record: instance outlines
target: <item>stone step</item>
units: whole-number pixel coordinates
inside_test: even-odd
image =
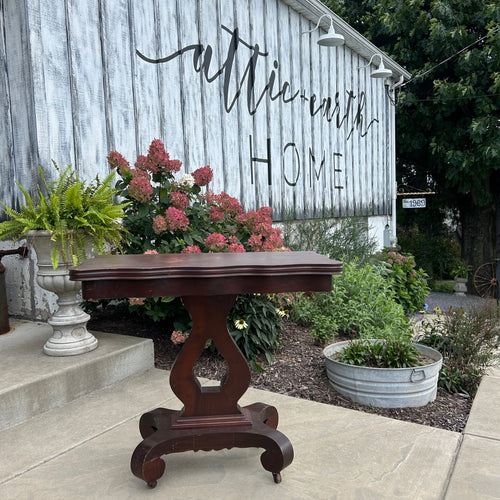
[[[145,372],[128,377],[114,384],[73,400],[60,407],[49,410],[13,427],[0,431],[0,440],[3,457],[9,460],[0,460],[0,492],[4,483],[83,445],[109,431],[138,417],[158,403],[162,406],[181,408],[181,404],[169,389],[169,372],[152,368]],[[128,444],[131,454],[135,445],[141,441],[137,422]]]
[[[43,354],[43,345],[51,335],[52,328],[46,324],[11,319],[11,333],[0,336],[0,365],[2,372],[0,379],[0,431],[19,424],[54,408],[58,408],[82,396],[112,385],[130,376],[142,373],[154,367],[154,348],[151,340],[128,336],[98,332],[92,332],[99,342],[98,348],[91,352],[75,356],[61,357],[53,357]]]

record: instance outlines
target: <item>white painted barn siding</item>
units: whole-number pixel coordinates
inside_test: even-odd
[[[161,138],[171,155],[182,160],[187,173],[207,164],[214,170],[213,191],[223,190],[240,199],[246,210],[271,205],[275,221],[290,214],[299,219],[325,215],[390,216],[394,181],[390,174],[394,164],[394,110],[383,81],[370,78],[370,68],[360,68],[377,49],[316,0],[0,0],[0,175],[0,200],[14,207],[20,194],[14,180],[33,190],[38,181],[38,165],[42,166],[47,179],[53,177],[52,159],[62,166],[72,162],[83,177],[90,178],[107,173],[106,155],[115,148],[133,163],[138,154],[145,154],[152,138]],[[335,48],[321,47],[315,43],[330,23],[324,17],[321,30],[301,35],[314,27],[323,12],[334,15],[336,31],[345,34],[347,45]],[[247,99],[252,75],[249,67],[252,56],[256,57],[253,92],[258,105]],[[151,59],[162,59],[184,49],[184,53],[164,63],[154,64],[143,60],[136,51]],[[388,58],[384,61],[394,72],[394,81],[409,74]],[[331,100],[332,108],[312,115],[309,109],[312,101],[316,110],[326,98]],[[229,56],[233,31],[239,31],[239,39],[233,60]],[[201,44],[200,58],[185,47]]]
[[[81,174],[90,178],[107,170],[106,154],[116,148],[130,160],[145,152],[152,138],[162,138],[169,152],[183,161],[187,172],[209,163],[215,171],[213,190],[224,190],[239,198],[247,210],[270,204],[278,221],[287,212],[299,218],[317,217],[329,212],[335,215],[389,215],[392,188],[387,172],[394,153],[389,133],[395,115],[387,97],[383,81],[371,79],[369,69],[359,69],[367,59],[348,46],[331,48],[317,46],[316,40],[323,31],[300,35],[315,25],[295,9],[318,7],[318,2],[266,0],[239,1],[225,0],[88,0],[71,1],[27,0],[21,2],[1,1],[1,31],[0,50],[5,70],[1,76],[0,91],[5,98],[1,109],[0,156],[2,177],[0,200],[13,203],[18,193],[14,179],[29,187],[37,183],[37,165],[42,165],[48,177],[52,176],[51,158],[62,164],[73,163]],[[261,55],[256,59],[254,91],[257,100],[272,77],[275,81],[256,109],[248,110],[249,62],[258,45]],[[151,64],[138,57],[136,50],[152,59],[161,59],[185,47],[201,43],[204,49],[199,59],[193,60],[194,49],[163,64]],[[233,29],[238,28],[240,38],[231,72],[226,66],[219,78],[208,81],[227,59]],[[314,109],[319,107],[323,99],[332,99],[330,122],[321,111],[312,117],[308,108],[315,97]],[[224,77],[228,77],[228,101],[232,104],[238,89],[241,93],[229,112],[224,108]],[[208,63],[207,78],[195,65]],[[268,175],[269,163],[252,161],[250,155],[270,162],[271,179]],[[269,99],[283,89],[283,97]],[[337,94],[339,108],[333,113]],[[293,102],[284,102],[297,92]]]

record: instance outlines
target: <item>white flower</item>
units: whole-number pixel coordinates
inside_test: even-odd
[[[179,179],[178,183],[180,186],[185,187],[191,188],[193,187],[195,182],[194,177],[190,174],[185,174]]]
[[[248,325],[244,319],[239,319],[235,321],[234,320],[234,324],[237,329],[240,330],[248,328]]]

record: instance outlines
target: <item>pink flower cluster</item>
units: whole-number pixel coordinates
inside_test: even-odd
[[[150,182],[149,174],[147,172],[136,169],[129,171],[134,175],[128,186],[129,195],[138,201],[142,203],[146,203],[150,201],[154,191],[152,186]]]
[[[223,220],[224,216],[224,211],[220,208],[215,206],[211,206],[210,209],[210,219],[214,222],[219,222]]]
[[[252,233],[247,243],[253,251],[259,252],[268,251],[273,251],[283,247],[283,243],[280,230],[272,227],[271,211],[271,207],[262,207],[255,211],[242,214],[236,219],[242,224]]]
[[[152,221],[152,228],[155,234],[160,234],[166,231],[167,229],[167,222],[164,216],[159,215],[155,217],[154,217]]]
[[[177,191],[173,191],[171,194],[171,204],[176,208],[180,210],[185,210],[189,204],[189,201],[187,196],[183,193]]]
[[[130,164],[119,152],[115,151],[111,151],[107,157],[108,163],[112,169],[115,167],[121,176],[125,170],[130,170]]]
[[[255,232],[260,225],[271,225],[272,223],[271,215],[272,211],[271,207],[262,207],[254,211],[241,214],[238,218],[238,222],[242,223],[250,232]]]
[[[176,346],[185,342],[189,336],[189,333],[180,331],[181,330],[177,330],[172,332],[171,336],[171,340]]]
[[[167,222],[168,228],[172,231],[178,230],[185,231],[189,225],[189,220],[182,210],[176,208],[172,206],[168,207],[165,213],[165,218]]]
[[[218,214],[222,213],[226,213],[230,216],[235,217],[243,213],[243,208],[239,201],[235,198],[231,196],[224,192],[222,192],[219,194],[215,194],[211,191],[209,191],[205,194],[205,198],[208,203],[215,206],[216,210],[212,212]]]
[[[198,169],[193,172],[192,175],[194,179],[194,181],[199,187],[205,186],[212,180],[213,176],[213,172],[210,166],[206,166]]]
[[[231,253],[241,253],[246,251],[244,247],[235,236],[226,237],[220,233],[211,233],[204,239],[204,245],[208,248],[210,253],[217,253],[225,251]],[[201,253],[200,248],[196,245],[188,247],[181,252],[183,253]]]
[[[178,230],[185,231],[189,225],[189,220],[183,211],[172,206],[167,208],[165,212],[165,216],[157,215],[153,220],[153,230],[156,234],[160,234],[168,230],[173,231]]]
[[[202,253],[201,250],[198,245],[190,245],[182,250],[181,253],[198,253],[196,254]]]
[[[262,252],[273,251],[279,249],[283,247],[283,242],[278,229],[271,228],[267,235],[262,233],[254,234],[251,235],[247,243],[253,251],[258,252]]]
[[[176,172],[180,170],[182,164],[179,160],[173,159],[171,160],[169,155],[166,151],[162,141],[158,139],[154,139],[149,148],[147,156],[142,155],[138,156],[135,166],[139,169],[149,171],[155,173],[163,171],[170,172]]]
[[[227,252],[232,253],[241,253],[246,252],[246,251],[243,245],[238,243],[230,243],[227,247]]]
[[[219,233],[212,233],[207,236],[204,241],[205,246],[209,249],[210,252],[222,252],[227,244],[227,238],[223,234]]]
[[[399,265],[411,263],[414,267],[414,263],[410,261],[410,257],[406,256],[405,256],[394,251],[389,251],[387,254],[388,260],[387,258],[387,262],[391,265],[395,263]]]

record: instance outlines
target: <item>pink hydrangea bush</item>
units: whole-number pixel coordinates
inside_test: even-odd
[[[129,234],[127,253],[216,253],[220,252],[235,253],[250,251],[258,252],[284,250],[280,230],[273,227],[270,206],[246,213],[239,200],[225,192],[215,193],[208,187],[213,177],[213,171],[208,165],[189,172],[181,172],[182,162],[171,158],[160,139],[153,139],[146,155],[139,155],[133,167],[118,151],[111,151],[107,158],[110,167],[117,170],[120,177],[116,187],[129,203],[123,223]],[[179,332],[189,331],[190,318],[180,305],[176,306],[173,300],[161,299],[136,299],[134,309],[144,307],[147,314],[156,320],[174,316],[176,324],[181,324],[183,328],[176,328],[171,341],[182,344]],[[238,315],[243,315],[245,310],[259,316],[264,315],[279,325],[281,315],[280,302],[265,296],[252,296],[253,298],[238,301],[239,306]],[[248,330],[237,332],[242,344],[250,345],[245,335],[258,336],[267,353],[278,345],[276,328],[269,326],[270,333],[259,331],[262,321],[248,317],[236,318],[231,325],[238,319],[244,319],[248,326]],[[256,349],[245,353],[249,357],[255,358],[260,351]]]
[[[255,211],[245,213],[241,203],[226,192],[216,193],[208,189],[203,193],[201,189],[209,185],[213,177],[213,171],[208,165],[184,174],[180,172],[182,163],[176,159],[172,159],[160,139],[153,139],[147,155],[139,155],[133,167],[118,151],[111,151],[107,157],[110,167],[116,169],[121,178],[117,184],[123,195],[130,203],[124,225],[131,235],[128,251],[132,253],[142,253],[153,248],[161,253],[199,252],[216,252],[273,251],[283,248],[283,243],[280,230],[272,226],[271,207],[262,207]]]

